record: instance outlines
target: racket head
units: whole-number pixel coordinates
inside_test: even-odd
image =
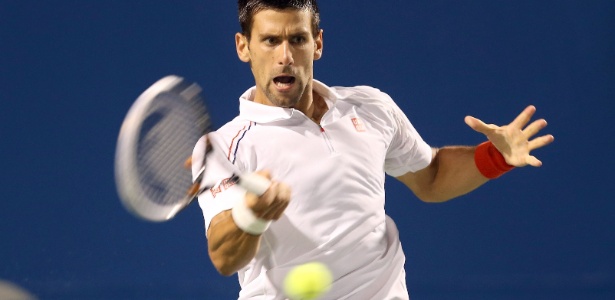
[[[168,220],[192,201],[194,197],[186,194],[192,185],[191,171],[185,168],[184,163],[192,154],[193,147],[200,137],[211,130],[211,121],[201,93],[202,89],[195,83],[185,81],[181,76],[169,75],[159,80],[142,93],[131,106],[122,124],[117,142],[115,160],[115,180],[121,202],[129,212],[147,221],[160,222]]]

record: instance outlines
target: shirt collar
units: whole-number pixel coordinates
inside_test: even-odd
[[[254,85],[240,96],[240,116],[252,121],[259,123],[265,123],[289,119],[293,116],[295,109],[291,108],[285,108],[265,105],[253,102],[256,89]],[[322,96],[330,109],[334,106],[337,100],[340,96],[331,88],[327,86],[323,83],[317,80],[313,79],[313,91]]]

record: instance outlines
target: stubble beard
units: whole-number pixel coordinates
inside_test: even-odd
[[[276,96],[272,89],[276,89],[272,86],[276,84],[271,79],[268,83],[265,89],[265,95],[270,102],[276,106],[279,107],[291,108],[296,106],[302,98],[306,90],[307,85],[303,85],[303,81],[297,77],[295,77],[295,84],[300,87],[298,90],[296,95],[288,94],[289,98],[283,98]]]

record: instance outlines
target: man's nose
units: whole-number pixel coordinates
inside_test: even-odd
[[[288,41],[284,41],[281,45],[280,43],[279,51],[280,51],[278,58],[278,64],[281,65],[292,65],[294,62],[292,53],[290,45]]]

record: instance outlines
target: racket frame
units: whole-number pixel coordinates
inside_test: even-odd
[[[141,177],[138,170],[136,161],[139,137],[143,122],[152,101],[159,95],[166,92],[177,92],[177,88],[184,83],[184,78],[174,75],[169,75],[157,81],[144,91],[134,102],[128,112],[120,129],[115,156],[115,171],[116,185],[121,202],[128,211],[145,220],[155,222],[162,222],[171,219],[181,210],[191,203],[195,195],[186,194],[182,199],[169,205],[164,205],[150,199],[147,200],[147,209],[136,205],[134,199],[146,197],[141,183],[136,179]],[[197,84],[191,84],[181,90],[178,94],[187,101],[200,101],[199,96],[201,89]],[[206,128],[205,135],[208,128],[208,124],[197,124]]]

